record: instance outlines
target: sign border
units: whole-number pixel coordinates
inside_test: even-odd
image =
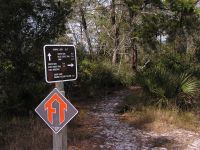
[[[39,116],[46,124],[47,125],[48,125],[51,130],[56,134],[58,134],[71,120],[78,114],[78,110],[74,107],[68,99],[64,96],[62,94],[57,88],[55,88],[48,94],[44,100],[43,99],[41,103],[40,101],[40,103],[35,109],[35,111]],[[57,132],[55,131],[54,130],[47,122],[46,120],[42,118],[42,117],[36,110],[40,105],[40,104],[47,99],[47,96],[48,97],[54,92],[58,92],[62,97],[63,98],[69,103],[67,104],[70,104],[76,111],[76,113],[71,117],[72,118],[68,120],[63,126],[63,127],[60,128]]]
[[[45,73],[45,81],[48,83],[55,83],[59,82],[72,81],[77,80],[78,76],[77,67],[77,60],[76,47],[74,45],[62,44],[58,45],[60,44],[47,44],[43,46],[44,59]],[[52,81],[48,81],[47,78],[47,73],[46,58],[46,53],[45,48],[48,46],[70,46],[74,47],[75,53],[75,63],[76,69],[75,67],[76,71],[76,77],[73,79],[64,80]]]

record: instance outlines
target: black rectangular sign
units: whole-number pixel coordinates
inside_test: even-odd
[[[44,54],[45,72],[45,79],[47,83],[61,82],[68,81],[72,81],[77,79],[77,63],[76,50],[74,45],[45,45],[43,49],[44,49]]]

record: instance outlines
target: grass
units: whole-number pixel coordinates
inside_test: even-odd
[[[86,128],[87,126],[90,122],[88,118],[87,111],[86,109],[80,109],[79,107],[79,113],[77,117],[72,120],[71,124],[69,124],[68,136],[72,145],[76,144],[78,142],[88,139],[92,136],[93,132],[94,131],[90,131]]]
[[[16,149],[23,150],[39,150],[48,149],[46,150],[52,149],[52,130],[45,124],[43,120],[36,115],[32,115],[34,116],[24,117],[1,117],[0,120],[0,149],[7,150],[12,150]],[[79,115],[74,118],[68,125],[67,129],[68,135],[68,144],[71,146],[81,142],[82,141],[91,137],[92,132],[93,131],[89,132],[85,128],[85,120],[87,120],[87,110],[81,109],[79,107]]]
[[[31,118],[23,117],[14,117],[6,118],[2,117],[1,120],[0,130],[1,134],[0,139],[1,143],[0,144],[2,149],[8,150],[19,149],[31,149],[29,150],[36,149],[42,149],[45,147],[46,149],[50,149],[52,145],[51,132],[42,121],[40,118],[36,117],[29,117]]]
[[[136,92],[136,93],[129,95],[125,100],[126,109],[125,109],[123,114],[122,117],[131,124],[135,126],[137,128],[146,130],[150,131],[163,132],[171,130],[171,129],[180,128],[188,130],[200,132],[200,120],[199,116],[192,111],[182,111],[179,109],[175,107],[159,108],[155,106],[149,105],[147,101],[148,101],[147,97],[145,97],[143,92]]]
[[[22,116],[8,117],[10,116],[5,114],[0,116],[0,149],[5,150],[12,150],[16,149],[23,150],[39,150],[48,149],[46,150],[52,149],[52,131],[46,124],[37,114],[33,113],[32,115],[28,116]],[[73,101],[73,104],[79,111],[78,115],[70,121],[70,122],[67,126],[69,150],[79,149],[83,150],[87,150],[91,148],[91,145],[95,142],[90,138],[95,134],[96,130],[90,126],[98,126],[98,119],[94,118],[88,114],[88,105],[91,106],[95,100],[93,98],[89,98],[84,92],[78,92],[76,91],[78,94],[74,96],[73,93],[68,97],[75,97],[76,101]],[[105,95],[112,90],[105,91],[105,94],[103,90],[98,92],[100,96]],[[99,140],[95,141],[97,145],[103,143],[103,139]],[[80,93],[85,94],[85,97],[80,95]]]

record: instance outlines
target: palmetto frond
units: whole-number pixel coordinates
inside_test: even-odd
[[[180,78],[180,88],[181,92],[182,92],[184,93],[193,96],[191,95],[196,95],[199,90],[199,85],[200,85],[198,80],[195,78],[193,78],[191,74],[182,74]]]

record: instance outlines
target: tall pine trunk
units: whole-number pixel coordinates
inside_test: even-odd
[[[112,4],[111,21],[114,32],[114,47],[112,59],[112,64],[116,64],[118,59],[119,47],[119,26],[117,24],[116,19],[116,15],[115,11],[116,9],[115,0],[112,0],[112,2],[111,6]]]
[[[138,68],[137,69],[138,58],[138,54],[136,53],[138,53],[136,45],[135,46],[134,42],[135,41],[131,42],[132,56],[132,68],[134,72],[137,72]]]
[[[133,11],[129,8],[129,26],[130,34],[131,32],[129,39],[130,37],[130,47],[132,55],[132,68],[134,72],[137,72],[138,70],[138,51],[135,39],[134,38],[133,36],[132,38],[132,34],[134,31],[134,25],[133,21],[135,16]]]
[[[87,30],[87,25],[86,21],[85,14],[82,8],[80,7],[81,20],[81,24],[83,27],[83,28],[86,38],[88,46],[88,48],[91,55],[92,53],[92,46],[91,41],[89,35],[88,28]]]

